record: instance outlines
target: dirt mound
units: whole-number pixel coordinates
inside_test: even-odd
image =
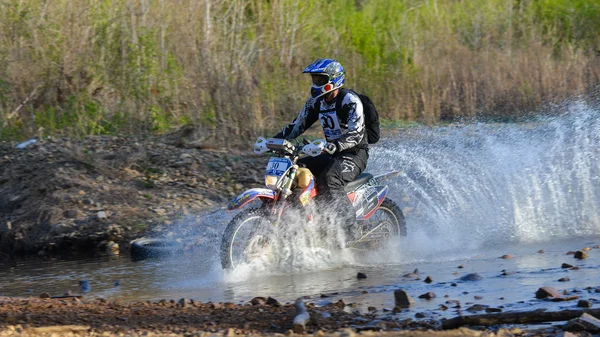
[[[246,188],[260,186],[265,159],[249,153],[201,148],[192,148],[179,140],[171,145],[163,142],[119,137],[95,136],[78,141],[70,139],[50,139],[39,141],[22,149],[16,148],[14,143],[0,143],[0,252],[10,255],[37,254],[41,255],[77,251],[93,252],[104,248],[110,241],[125,242],[142,235],[158,224],[170,224],[173,219],[226,204],[231,197]]]

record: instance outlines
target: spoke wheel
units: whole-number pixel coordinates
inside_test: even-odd
[[[275,227],[268,219],[267,215],[263,209],[249,209],[238,214],[228,225],[223,236],[221,246],[221,261],[223,269],[234,269],[243,264],[257,263],[263,262],[271,265],[276,255],[276,238]]]
[[[357,243],[368,246],[369,249],[376,249],[381,247],[387,243],[391,238],[401,236],[406,236],[406,225],[403,213],[399,207],[390,199],[386,198],[380,206],[372,216],[362,224],[361,229],[362,238]]]

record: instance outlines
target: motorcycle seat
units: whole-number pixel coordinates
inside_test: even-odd
[[[362,174],[358,176],[355,180],[347,184],[343,189],[347,192],[352,192],[365,183],[369,180],[373,178],[373,175],[369,173],[362,173]]]

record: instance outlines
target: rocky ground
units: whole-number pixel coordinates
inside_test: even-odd
[[[576,336],[551,328],[525,331],[518,328],[509,328],[489,330],[474,330],[464,329],[440,331],[438,322],[416,322],[411,319],[400,320],[378,319],[376,314],[360,315],[345,312],[342,305],[336,302],[322,308],[307,304],[306,309],[311,319],[305,325],[293,324],[298,311],[294,304],[281,304],[273,299],[254,299],[246,304],[222,303],[203,303],[189,300],[128,303],[100,299],[90,300],[75,298],[17,299],[0,297],[0,336],[69,336],[74,335],[97,336],[219,336],[252,335],[279,335],[310,334],[317,336],[351,337],[359,334],[365,336],[521,336]],[[583,331],[579,336],[589,336]]]
[[[210,149],[185,137],[189,133],[184,130],[158,139],[148,140],[118,137],[87,137],[82,140],[51,138],[41,140],[22,149],[16,148],[17,142],[0,143],[0,256],[67,254],[73,252],[97,252],[107,248],[116,249],[120,243],[120,251],[128,251],[127,243],[132,239],[143,235],[158,224],[167,226],[178,218],[217,206],[225,206],[230,198],[247,187],[261,185],[264,160],[252,153],[221,149]]]

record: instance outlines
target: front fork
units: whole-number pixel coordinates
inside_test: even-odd
[[[289,178],[282,187],[280,197],[278,201],[281,202],[276,202],[273,208],[273,214],[276,214],[276,217],[274,225],[275,227],[279,226],[284,209],[286,205],[286,200],[292,193],[291,189],[294,181],[296,173],[299,167],[297,164],[294,164],[290,170]]]

